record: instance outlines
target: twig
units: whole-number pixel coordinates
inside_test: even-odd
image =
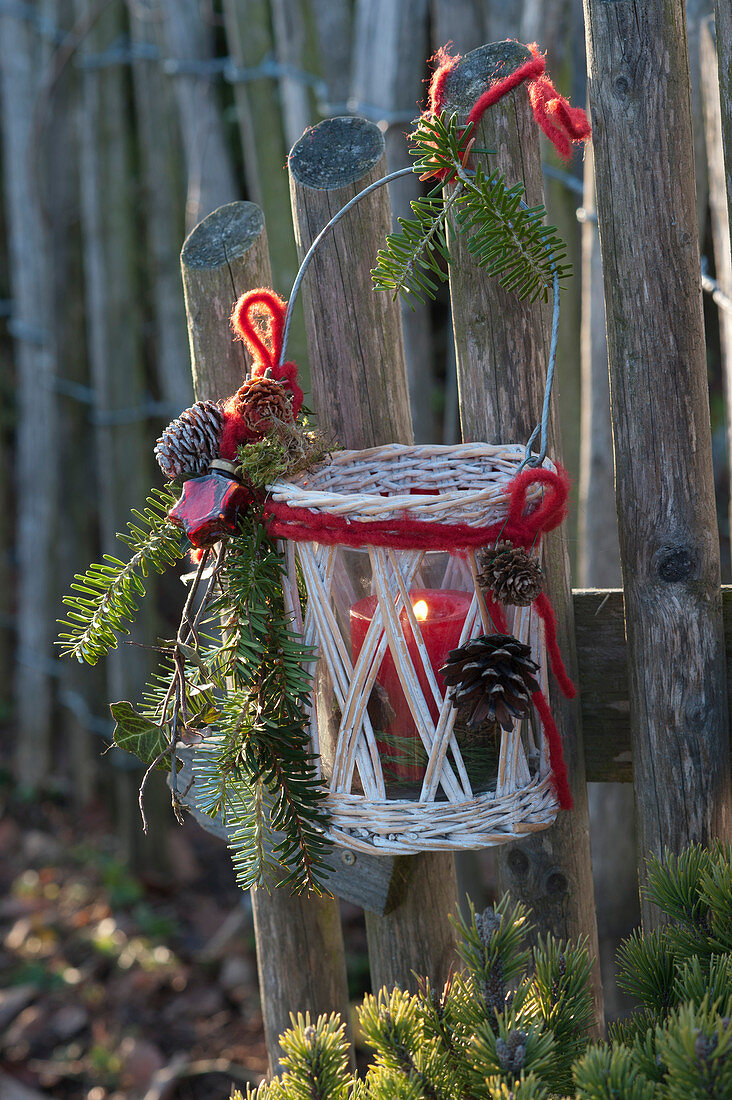
[[[138,801],[142,822],[143,832],[147,835],[147,821],[144,809],[144,792],[150,776],[161,761],[170,754],[171,760],[171,805],[177,820],[182,823],[183,819],[180,813],[177,785],[177,767],[176,750],[178,742],[179,715],[186,726],[188,719],[185,668],[185,657],[180,648],[188,644],[191,639],[196,640],[196,628],[208,602],[222,566],[226,550],[225,544],[220,542],[217,552],[215,565],[209,578],[203,597],[194,617],[189,616],[211,553],[211,549],[206,549],[199,563],[182,612],[173,652],[174,671],[160,710],[160,720],[161,728],[165,723],[169,705],[173,700],[173,710],[170,721],[170,740],[168,745],[148,766],[143,776],[138,792]]]

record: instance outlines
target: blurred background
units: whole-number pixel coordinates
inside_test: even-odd
[[[103,553],[122,554],[114,535],[161,477],[151,449],[162,429],[192,398],[179,254],[185,237],[204,216],[224,203],[246,197],[264,208],[276,290],[287,298],[296,270],[286,167],[287,152],[306,127],[332,115],[360,114],[377,122],[385,134],[390,170],[408,163],[405,134],[424,100],[428,56],[450,39],[460,53],[505,37],[541,43],[556,87],[580,106],[586,99],[584,28],[580,0],[0,0],[0,724],[0,1061],[33,1097],[227,1096],[230,1080],[253,1080],[266,1068],[249,901],[236,890],[225,847],[192,824],[176,825],[162,780],[148,790],[149,837],[142,837],[137,809],[138,765],[111,744],[110,699],[137,698],[148,668],[145,650],[126,643],[93,671],[57,660],[52,643],[72,574]],[[562,298],[559,391],[563,454],[575,484],[570,536],[574,587],[619,587],[600,265],[589,162],[560,163],[545,149],[546,201],[576,271]],[[711,41],[711,0],[687,4],[694,111],[700,241],[706,269],[705,312],[723,578],[729,580],[729,503],[723,365],[732,352],[729,245],[723,189],[716,177],[721,157],[715,67],[702,62]],[[631,788],[603,783],[592,790],[593,850],[608,1017],[621,1015],[626,1005],[613,985],[611,961],[618,941],[638,919],[632,829],[606,824],[632,820]],[[416,440],[454,443],[460,436],[447,292],[433,304],[403,315]],[[175,576],[159,580],[132,640],[170,635],[183,592]],[[369,987],[362,913],[343,904],[351,994],[355,1000]],[[460,856],[461,886],[480,906],[492,898],[490,854]],[[407,213],[419,185],[415,177],[392,188],[394,216]],[[303,325],[297,321],[290,350],[308,377]]]

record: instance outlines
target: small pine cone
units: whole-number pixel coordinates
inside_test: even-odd
[[[532,603],[541,592],[544,585],[544,575],[540,565],[523,547],[514,547],[510,541],[501,541],[496,546],[484,549],[480,557],[481,572],[478,579],[482,588],[487,591],[491,591],[496,599],[503,604],[510,605],[526,606]]]
[[[262,375],[245,381],[235,395],[234,412],[241,418],[249,432],[257,439],[266,435],[276,421],[292,423],[293,417],[291,396],[283,385],[275,379]]]
[[[517,1029],[513,1029],[507,1033],[506,1039],[498,1038],[495,1045],[496,1053],[499,1063],[505,1073],[519,1075],[525,1064],[526,1052],[526,1046],[529,1034]]]
[[[531,695],[540,688],[534,676],[538,666],[531,658],[531,648],[519,641],[515,636],[496,633],[479,637],[452,652],[440,672],[451,691],[451,701],[456,708],[464,708],[466,724],[476,727],[487,721],[496,721],[504,730],[511,730],[514,720],[530,715],[532,703]]]
[[[220,439],[224,420],[223,410],[213,401],[198,401],[169,424],[156,443],[154,451],[162,472],[172,480],[199,476],[205,473],[213,459],[218,456]]]

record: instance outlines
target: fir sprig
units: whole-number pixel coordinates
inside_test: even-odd
[[[205,654],[206,667],[214,667],[223,692],[216,736],[207,738],[196,755],[196,788],[200,807],[208,814],[224,813],[238,881],[243,888],[269,883],[277,863],[286,869],[281,883],[296,891],[322,892],[330,843],[326,837],[325,790],[319,782],[304,717],[312,684],[309,668],[315,656],[290,629],[284,609],[282,591],[283,561],[275,545],[269,540],[262,525],[250,520],[229,543],[221,574],[221,595],[211,604],[211,613],[222,618],[224,636],[218,654]]]
[[[133,622],[146,591],[143,579],[153,571],[161,573],[182,556],[181,532],[168,521],[167,514],[177,500],[172,491],[167,489],[152,489],[143,511],[133,510],[128,534],[117,534],[118,538],[132,549],[132,555],[126,563],[110,555],[104,555],[103,563],[92,564],[84,574],[77,574],[71,587],[74,594],[64,596],[63,601],[70,609],[67,620],[60,620],[60,625],[66,629],[59,634],[60,653],[93,665],[111,649],[117,647],[118,635],[130,633],[127,624]]]
[[[434,298],[438,284],[447,278],[446,267],[451,262],[447,228],[466,238],[468,248],[480,267],[523,300],[547,299],[555,273],[561,281],[572,272],[563,262],[567,252],[554,227],[545,225],[546,209],[542,206],[525,208],[523,185],[508,186],[505,177],[497,171],[486,173],[480,165],[474,171],[467,167],[472,125],[462,131],[455,117],[443,115],[422,119],[412,138],[411,154],[415,157],[414,171],[426,176],[440,174],[449,182],[443,198],[441,185],[411,204],[414,218],[399,218],[401,230],[388,236],[385,248],[379,251],[372,277],[377,289],[386,290],[410,300],[424,302],[426,298]]]

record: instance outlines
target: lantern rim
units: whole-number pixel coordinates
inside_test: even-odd
[[[317,515],[341,517],[349,522],[383,524],[390,521],[406,519],[420,523],[466,525],[471,528],[487,528],[505,517],[510,499],[509,488],[526,456],[523,444],[468,443],[456,445],[414,445],[394,444],[362,450],[336,451],[328,461],[315,468],[268,486],[268,493],[273,505],[283,505],[291,509],[305,509]],[[538,482],[529,486],[526,496],[526,510],[531,511],[541,499],[544,487]],[[543,468],[550,471],[557,469],[550,459],[544,459]]]

